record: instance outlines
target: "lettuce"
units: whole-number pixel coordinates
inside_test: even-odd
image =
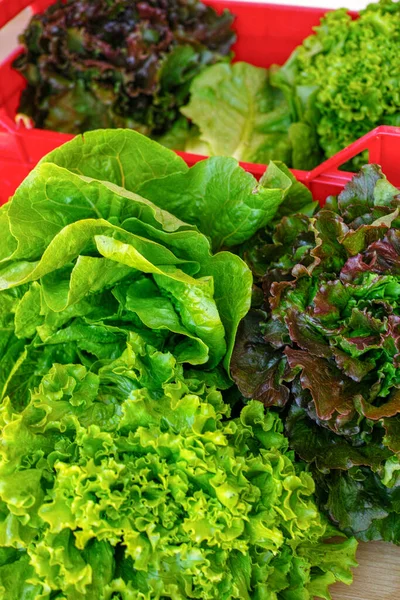
[[[336,533],[316,507],[313,480],[302,464],[295,464],[279,417],[253,401],[232,419],[223,395],[232,384],[227,374],[237,326],[250,307],[252,276],[242,259],[228,251],[211,252],[227,237],[236,243],[275,216],[284,198],[297,203],[300,189],[281,165],[272,165],[268,175],[259,184],[229,159],[211,160],[190,170],[178,156],[135,132],[114,130],[89,133],[52,152],[35,168],[0,213],[3,236],[0,241],[0,431],[0,599],[83,600],[232,599],[311,600],[316,594],[329,600],[329,586],[336,581],[350,582],[357,541],[352,538],[326,543]],[[198,211],[215,203],[216,227],[201,221],[209,237],[179,216],[196,220],[189,199],[194,198]],[[248,222],[242,230],[234,218],[245,214]],[[227,205],[226,222],[220,203]]]
[[[116,356],[124,344],[133,322],[138,332],[146,331],[147,339],[163,339],[164,348],[172,352],[180,364],[205,365],[208,371],[222,365],[228,368],[238,324],[250,307],[251,273],[240,258],[223,250],[213,255],[211,250],[239,243],[274,218],[283,200],[296,195],[296,184],[281,165],[273,165],[260,183],[241,169],[233,159],[214,158],[190,168],[175,154],[133,131],[114,130],[93,132],[77,138],[46,156],[18,189],[12,201],[0,210],[3,234],[0,244],[0,288],[7,312],[15,312],[14,333],[5,326],[3,361],[3,396],[12,394],[14,406],[23,406],[30,388],[53,360],[75,361],[77,354],[85,353],[85,364]],[[43,369],[37,365],[37,355],[46,356]],[[19,379],[21,372],[27,383],[21,386]],[[31,372],[32,381],[25,378]]]
[[[235,420],[224,420],[230,411],[218,391],[195,379],[185,379],[181,368],[172,355],[146,343],[138,334],[131,333],[119,358],[100,362],[90,370],[81,364],[54,364],[33,392],[26,407],[16,414],[7,398],[1,407],[2,447],[0,453],[1,509],[0,538],[6,558],[0,569],[0,587],[5,598],[19,597],[48,599],[60,596],[70,599],[153,598],[254,598],[311,599],[316,589],[322,598],[330,598],[327,587],[336,580],[350,582],[356,544],[353,538],[327,545],[323,540],[333,534],[313,502],[314,485],[310,475],[294,467],[280,419],[272,413],[265,414],[261,403],[251,402]],[[13,580],[18,577],[18,591]]]
[[[121,130],[111,131],[88,132],[84,137],[78,137],[47,155],[41,162],[55,164],[75,174],[92,179],[107,180],[108,189],[113,185],[140,196],[140,203],[152,206],[151,211],[156,211],[158,221],[165,222],[169,229],[177,227],[177,221],[183,229],[189,228],[188,223],[198,229],[209,238],[214,250],[238,245],[248,239],[258,230],[273,220],[283,205],[295,203],[301,187],[300,202],[305,188],[299,184],[286,167],[280,162],[272,163],[259,182],[240,167],[235,159],[219,157],[201,161],[189,169],[184,161],[174,153],[134,132]],[[167,225],[166,219],[171,219],[172,225]],[[12,240],[7,242],[9,248]]]
[[[325,156],[329,158],[379,125],[398,125],[400,114],[400,97],[398,91],[400,63],[395,41],[400,35],[398,3],[392,0],[381,0],[360,11],[360,17],[354,20],[345,8],[327,13],[315,29],[315,33],[307,38],[295,50],[283,67],[273,68],[271,83],[283,92],[291,107],[291,119],[299,127],[308,128],[314,131]],[[358,168],[366,162],[364,153],[356,161]]]
[[[169,129],[179,117],[179,107],[186,102],[191,81],[205,66],[226,59],[236,36],[232,29],[233,16],[226,10],[218,15],[215,10],[196,0],[151,0],[143,1],[113,0],[69,0],[65,2],[58,0],[42,13],[34,15],[20,40],[24,49],[13,65],[24,77],[28,84],[21,97],[19,112],[29,115],[38,127],[70,133],[78,133],[98,128],[117,127],[133,128],[147,134],[160,135]]]
[[[293,167],[306,170],[313,168],[318,161],[319,152],[313,131],[299,130],[299,125],[292,122],[290,106],[281,90],[271,85],[271,77],[269,71],[243,62],[232,64],[220,63],[207,68],[193,80],[190,90],[190,102],[181,109],[182,114],[189,118],[194,126],[198,128],[197,137],[195,127],[188,137],[185,147],[186,151],[215,156],[232,156],[241,161],[266,164],[271,160],[280,160]]]
[[[66,348],[91,354],[87,361],[114,356],[125,343],[133,321],[138,330],[164,340],[164,347],[172,351],[180,363],[206,365],[209,370],[223,362],[227,368],[238,323],[249,308],[251,275],[241,259],[224,251],[212,256],[209,240],[192,225],[187,224],[134,191],[156,177],[168,180],[169,175],[188,172],[185,163],[174,154],[132,131],[100,132],[75,140],[42,160],[17,191],[11,203],[1,210],[5,235],[0,243],[0,288],[9,294],[14,288],[15,332],[16,340],[29,340],[29,345],[6,338],[11,351],[25,357],[4,387],[9,387],[23,365],[44,346],[49,353]],[[250,197],[254,188],[245,172],[236,167],[237,186],[246,181]],[[264,221],[263,206],[267,201],[260,192],[259,208]],[[218,193],[224,195],[224,184]]]
[[[258,293],[258,303],[245,319],[240,328],[232,362],[232,375],[245,396],[261,400],[267,406],[286,407],[286,428],[292,447],[300,457],[313,464],[321,503],[343,530],[354,533],[361,539],[385,539],[399,543],[398,463],[400,448],[399,426],[400,402],[399,338],[400,244],[399,191],[390,184],[376,165],[368,165],[349,183],[337,198],[331,198],[314,216],[305,214],[286,214],[272,230],[260,233],[246,244],[244,255],[261,285],[264,296]]]

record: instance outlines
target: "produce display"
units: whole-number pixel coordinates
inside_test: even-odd
[[[399,476],[400,472],[400,392],[399,338],[400,248],[399,190],[390,184],[377,166],[368,164],[337,197],[328,198],[326,205],[311,215],[308,194],[305,189],[302,200],[298,195],[298,208],[305,207],[296,215],[288,214],[246,243],[241,250],[254,274],[258,289],[253,308],[241,324],[232,364],[232,374],[243,395],[283,409],[286,430],[291,446],[301,458],[311,463],[319,494],[320,504],[343,531],[351,532],[363,540],[382,539],[400,544]]]
[[[379,125],[400,125],[400,2],[380,0],[354,15],[343,9],[328,12],[284,63],[263,68],[235,58],[250,38],[238,7],[240,42],[236,47],[235,11],[196,0],[58,0],[33,17],[20,39],[23,49],[7,62],[27,80],[16,117],[29,126],[79,135],[38,161],[33,144],[53,149],[58,143],[7,124],[2,147],[14,143],[0,170],[15,188],[13,167],[19,150],[24,157],[24,174],[36,165],[0,211],[0,600],[333,600],[332,584],[352,582],[358,542],[383,541],[400,546],[400,190],[387,179],[395,178],[394,164],[370,164],[366,151],[344,166],[358,173],[329,172],[329,165],[355,153],[354,146],[316,172],[300,174],[290,168],[309,171]],[[372,146],[362,139],[356,147],[369,148],[372,162],[395,146],[393,129],[382,128]],[[343,190],[319,204],[322,189]],[[177,150],[207,156],[185,159]],[[18,90],[4,102],[15,108]],[[296,44],[311,26],[307,14],[302,31]]]
[[[326,13],[313,34],[297,47],[284,65],[264,69],[245,63],[230,64],[230,50],[235,38],[232,28],[234,16],[225,10],[220,16],[199,1],[184,0],[141,2],[122,0],[111,4],[103,0],[69,0],[64,4],[58,2],[34,17],[21,39],[25,51],[15,60],[15,66],[27,80],[28,85],[21,98],[19,114],[32,118],[35,126],[63,132],[77,133],[101,127],[129,127],[151,136],[169,148],[212,156],[219,155],[232,156],[242,161],[266,164],[271,160],[283,160],[289,167],[310,170],[380,124],[396,125],[400,123],[400,68],[397,47],[400,36],[399,4],[393,0],[385,0],[369,5],[355,20],[343,9]],[[368,160],[363,155],[352,162],[352,168],[358,168]]]
[[[282,160],[294,168],[310,170],[323,160],[335,154],[378,125],[400,125],[400,64],[397,48],[400,37],[400,4],[391,0],[381,0],[360,11],[360,17],[353,20],[345,8],[328,12],[322,19],[314,34],[305,39],[282,67],[274,66],[270,69],[261,69],[245,63],[233,65],[224,64],[211,66],[196,78],[192,84],[190,103],[181,110],[199,129],[195,146],[190,135],[185,149],[211,155],[232,155],[242,161],[267,163],[271,160]],[[357,168],[369,160],[364,155],[354,161],[352,166]]]
[[[176,154],[130,130],[101,130],[77,138],[45,157],[19,188],[11,202],[0,208],[1,403],[0,490],[0,596],[8,600],[150,599],[233,599],[310,600],[315,597],[330,599],[329,586],[337,580],[350,583],[356,545],[355,538],[331,539],[339,534],[318,509],[314,499],[314,483],[303,462],[294,462],[280,417],[254,400],[241,407],[232,401],[234,413],[231,417],[229,365],[237,326],[250,307],[253,277],[241,257],[220,248],[244,243],[284,210],[295,207],[302,188],[281,164],[273,164],[259,184],[231,158],[212,158],[189,169]],[[211,208],[217,219],[204,219]]]
[[[20,40],[25,50],[16,60],[15,66],[26,79],[28,84],[22,95],[19,112],[31,117],[37,127],[72,133],[108,127],[126,127],[136,129],[148,135],[165,133],[179,115],[179,107],[186,102],[191,81],[205,66],[227,58],[235,36],[231,28],[233,17],[227,10],[220,15],[197,0],[150,0],[146,1],[118,0],[68,0],[64,2],[58,0],[42,14],[35,14]]]

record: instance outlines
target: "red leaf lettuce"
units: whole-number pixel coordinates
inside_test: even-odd
[[[274,229],[259,233],[242,250],[257,279],[264,298],[257,294],[259,307],[252,310],[241,325],[232,362],[232,374],[244,396],[261,400],[265,405],[284,408],[287,428],[292,447],[301,457],[312,464],[319,486],[320,500],[342,529],[356,533],[361,539],[385,539],[400,543],[400,481],[399,477],[400,427],[400,192],[388,182],[377,166],[368,165],[359,173],[337,198],[329,198],[326,205],[313,216],[299,214],[283,216]]]
[[[117,127],[129,127],[147,134],[163,134],[179,116],[179,109],[186,101],[191,80],[204,66],[218,61],[228,54],[235,37],[231,27],[233,16],[226,10],[220,15],[199,1],[179,0],[152,0],[142,1],[114,0],[69,0],[51,5],[43,14],[35,15],[20,40],[25,51],[16,59],[15,66],[27,80],[28,85],[22,96],[19,111],[32,117],[36,126],[64,132],[77,133],[98,128]]]

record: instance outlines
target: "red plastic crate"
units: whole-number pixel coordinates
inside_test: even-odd
[[[202,0],[219,11],[228,8],[236,16],[235,27],[238,39],[234,47],[236,60],[243,60],[259,66],[267,67],[274,63],[283,64],[294,48],[312,33],[313,28],[327,10],[312,8],[253,3],[230,0]],[[16,49],[0,66],[0,181],[0,204],[5,202],[14,193],[15,189],[38,161],[48,152],[70,139],[70,135],[36,129],[27,130],[23,125],[17,126],[15,120],[20,95],[25,85],[24,79],[10,66],[21,49]],[[327,195],[338,193],[353,174],[337,170],[343,164],[363,150],[369,150],[369,160],[380,164],[392,183],[400,187],[400,178],[393,158],[400,153],[400,130],[393,127],[379,127],[312,171],[293,171],[297,178],[311,189],[316,199],[324,201]],[[41,12],[55,0],[0,0],[0,27],[29,5],[34,13]],[[259,178],[265,170],[265,165],[243,164],[245,168]],[[190,166],[205,157],[179,152]],[[357,13],[351,13],[355,18]]]
[[[341,166],[363,151],[368,151],[370,163],[376,163],[381,165],[384,173],[392,184],[400,188],[400,171],[398,167],[398,157],[400,157],[400,128],[385,126],[380,126],[355,142],[311,171],[291,170],[297,179],[308,187],[316,200],[323,204],[329,195],[337,195],[351,179],[355,173],[338,170]],[[2,135],[8,133],[0,131],[0,205],[8,201],[18,186],[32,169],[35,163],[27,160],[16,161],[10,160],[6,144],[2,146]],[[36,162],[50,150],[60,145],[60,141],[50,137],[58,135],[52,132],[46,140],[46,148],[44,149],[41,133],[33,130],[25,132],[23,140],[20,135],[12,135],[16,152],[20,143],[20,152],[24,153],[24,144],[28,136],[30,146],[34,149],[35,143],[41,151]],[[240,163],[245,169],[259,179],[266,169],[265,165],[245,163]],[[190,167],[206,157],[193,154],[178,152]]]

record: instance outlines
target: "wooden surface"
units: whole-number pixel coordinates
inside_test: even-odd
[[[350,586],[339,584],[332,586],[331,591],[333,600],[400,600],[400,548],[391,544],[373,542],[368,544],[360,543],[357,554],[357,559],[359,564],[358,568],[354,570],[354,583]]]

